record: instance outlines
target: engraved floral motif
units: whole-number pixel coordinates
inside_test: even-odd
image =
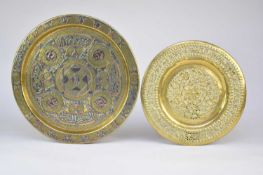
[[[199,66],[185,69],[179,72],[173,77],[168,86],[167,91],[166,97],[169,103],[175,114],[183,114],[184,118],[195,120],[203,116],[211,114],[216,108],[220,99],[221,91],[220,87],[218,85],[217,81],[203,67]]]

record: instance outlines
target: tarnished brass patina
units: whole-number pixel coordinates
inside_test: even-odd
[[[139,81],[137,66],[132,53],[125,40],[110,26],[94,18],[81,15],[66,15],[53,18],[36,27],[26,38],[22,43],[17,52],[14,62],[12,73],[12,81],[14,94],[17,102],[22,112],[32,125],[44,134],[61,142],[76,143],[90,143],[95,141],[111,132],[121,124],[126,119],[134,104],[138,93]]]

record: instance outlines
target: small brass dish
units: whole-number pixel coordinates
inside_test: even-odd
[[[198,145],[207,144],[215,141],[227,134],[236,124],[240,118],[245,105],[246,93],[245,81],[242,73],[239,67],[232,57],[224,50],[214,45],[205,42],[197,41],[188,41],[173,45],[165,49],[154,58],[149,67],[144,77],[141,92],[141,98],[143,105],[145,114],[149,122],[158,133],[167,139],[178,144],[187,145]]]
[[[52,18],[38,26],[28,35],[19,48],[15,57],[12,72],[12,80],[13,90],[17,103],[24,115],[33,126],[46,135],[60,142],[73,143],[92,143],[111,132],[121,124],[127,117],[132,109],[137,96],[139,85],[139,79],[137,67],[134,57],[125,40],[111,27],[103,22],[93,18],[81,15],[66,15]]]

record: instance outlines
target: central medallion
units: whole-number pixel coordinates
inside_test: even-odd
[[[92,69],[91,69],[86,61],[77,59],[72,59],[67,61],[57,70],[55,80],[57,88],[66,98],[74,100],[80,100],[86,98],[88,93],[92,93],[94,89],[92,87],[94,83],[94,78],[91,72]]]

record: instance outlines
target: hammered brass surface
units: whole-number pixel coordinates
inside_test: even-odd
[[[114,30],[108,25],[94,18],[81,15],[67,15],[56,17],[40,25],[30,33],[20,46],[15,59],[12,74],[12,80],[14,93],[18,104],[27,119],[39,130],[43,133],[59,141],[70,143],[91,143],[111,132],[123,122],[131,110],[136,99],[138,91],[139,81],[137,66],[133,56],[125,40]]]
[[[144,111],[149,122],[162,136],[178,144],[191,145],[196,145],[207,144],[217,140],[229,132],[235,125],[239,119],[244,108],[246,94],[245,81],[242,73],[237,64],[231,56],[223,50],[216,46],[205,42],[197,41],[187,41],[168,47],[156,56],[148,68],[143,80],[141,95]]]

